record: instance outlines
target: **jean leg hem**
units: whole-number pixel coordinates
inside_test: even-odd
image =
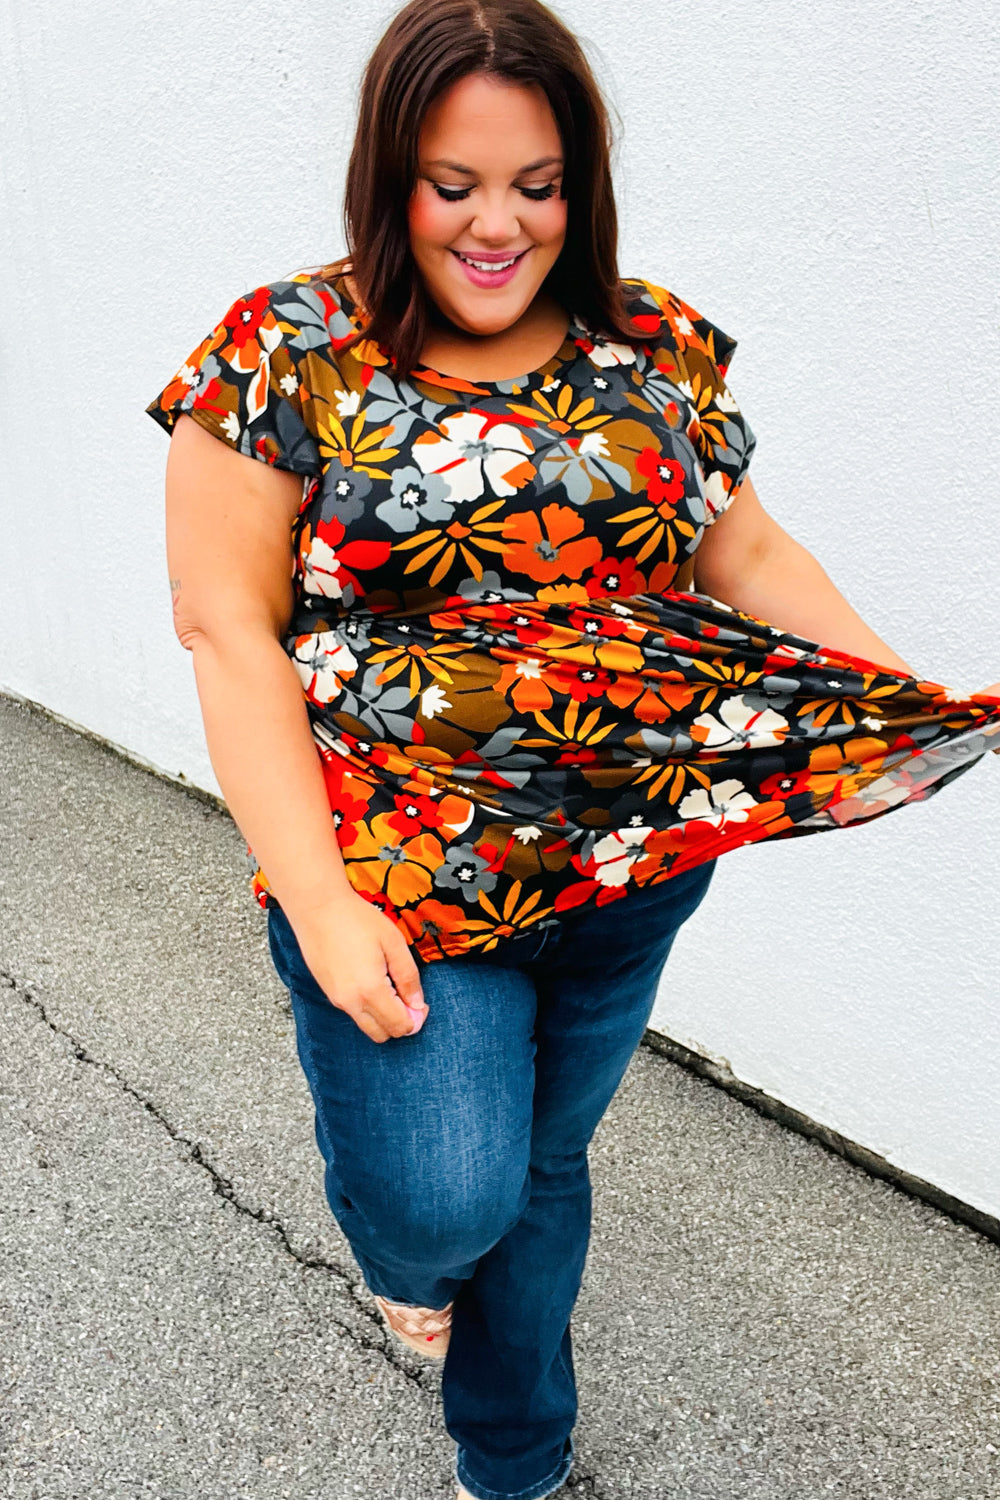
[[[532,1486],[515,1492],[501,1492],[478,1485],[468,1475],[464,1466],[461,1449],[456,1455],[455,1474],[457,1480],[475,1500],[543,1500],[561,1487],[571,1472],[575,1455],[574,1441],[571,1435],[568,1440],[569,1452],[549,1474]]]

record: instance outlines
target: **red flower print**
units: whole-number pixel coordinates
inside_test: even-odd
[[[251,299],[243,298],[237,301],[225,316],[224,322],[231,332],[233,343],[240,349],[255,339],[269,305],[270,293],[265,286],[255,292]]]
[[[389,751],[385,746],[375,744],[371,741],[359,736],[354,735],[346,731],[341,731],[340,738],[344,744],[359,761],[383,766],[387,764],[389,757]]]
[[[429,829],[439,829],[444,823],[440,800],[423,795],[405,794],[395,796],[394,801],[396,811],[386,816],[386,824],[405,838]]]
[[[629,598],[645,590],[645,581],[637,569],[634,559],[626,558],[620,561],[614,558],[602,559],[594,568],[586,584],[588,594],[594,597],[605,597],[612,594],[623,594]]]
[[[557,687],[579,702],[586,702],[591,699],[603,697],[613,679],[609,674],[592,665],[583,664],[571,671],[559,671]]]
[[[637,470],[648,477],[647,497],[658,510],[672,512],[676,503],[684,494],[684,467],[678,460],[667,457],[652,448],[644,448],[636,460]]]
[[[554,764],[559,765],[579,766],[596,763],[598,759],[597,751],[572,741],[567,741],[556,758]]]
[[[394,922],[399,922],[400,912],[384,891],[360,892],[369,903]]]
[[[723,510],[741,481],[756,442],[722,379],[734,340],[667,289],[637,279],[629,293],[631,344],[573,321],[564,349],[528,379],[478,384],[417,367],[402,380],[342,280],[304,273],[246,291],[146,409],[168,431],[184,412],[235,448],[303,480],[287,550],[296,606],[281,641],[299,679],[323,773],[324,801],[354,890],[387,916],[424,960],[489,951],[518,932],[554,930],[565,915],[614,903],[749,843],[860,823],[930,795],[980,756],[984,728],[1000,729],[1000,687],[971,697],[805,639],[698,590],[704,521]],[[279,904],[248,843],[254,893],[263,906]]]
[[[762,780],[759,789],[762,796],[767,800],[786,800],[794,795],[809,791],[810,787],[811,772],[807,769],[795,772],[789,771],[774,774]]]
[[[607,638],[620,636],[628,632],[629,626],[627,621],[621,617],[605,613],[596,609],[590,610],[579,608],[572,611],[567,619],[571,628],[589,638]]]
[[[343,759],[338,755],[331,752],[323,757],[323,769],[332,816],[340,848],[347,849],[354,842],[358,828],[368,811],[370,798],[356,795],[363,785],[348,774]]]

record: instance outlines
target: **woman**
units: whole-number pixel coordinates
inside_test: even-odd
[[[618,277],[606,110],[576,40],[538,0],[412,0],[390,24],[366,71],[345,203],[350,256],[241,296],[147,410],[173,435],[168,467],[168,549],[178,636],[191,649],[213,767],[248,846],[256,898],[268,909],[271,954],[293,1001],[300,1058],[312,1092],[328,1199],[389,1328],[412,1347],[443,1358],[443,1407],[463,1498],[531,1500],[558,1490],[571,1470],[576,1399],[569,1326],[591,1230],[587,1146],[643,1032],[675,933],[704,897],[718,853],[745,843],[848,825],[932,794],[980,757],[1000,724],[999,686],[969,699],[922,680],[859,618],[813,558],[765,513],[746,474],[755,439],[724,381],[735,341],[661,285]]]

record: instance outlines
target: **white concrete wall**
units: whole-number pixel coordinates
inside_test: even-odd
[[[928,677],[975,689],[1000,678],[996,572],[1000,527],[993,421],[997,364],[998,34],[989,0],[740,3],[562,0],[559,11],[584,39],[624,124],[619,169],[623,271],[666,283],[741,341],[730,380],[759,437],[754,484],[774,516],[813,551],[871,625]],[[217,791],[204,747],[190,661],[172,635],[163,541],[162,473],[168,442],[142,409],[239,292],[340,251],[340,197],[361,66],[395,5],[302,2],[293,12],[256,0],[207,8],[190,0],[23,7],[1,0],[5,89],[0,111],[4,315],[0,329],[0,432],[3,492],[0,681],[161,769]],[[1000,915],[1000,763],[990,756],[930,802],[863,827],[745,850],[721,860],[710,897],[680,937],[663,982],[655,1024],[680,1041],[728,1063],[736,1075],[982,1210],[1000,1216],[1000,1030],[996,954]]]

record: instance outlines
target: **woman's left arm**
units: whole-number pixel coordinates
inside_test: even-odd
[[[764,510],[749,477],[744,477],[732,502],[703,535],[694,558],[695,589],[780,628],[814,642],[872,662],[905,676],[919,675],[867,625],[839,591],[815,557],[789,534]]]

